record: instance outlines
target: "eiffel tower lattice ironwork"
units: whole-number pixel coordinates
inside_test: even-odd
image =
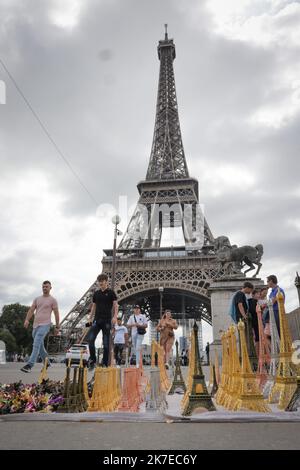
[[[155,320],[160,316],[160,305],[158,288],[164,288],[163,299],[164,307],[171,309],[176,317],[203,319],[211,324],[210,295],[208,289],[212,281],[226,274],[223,266],[217,258],[214,248],[214,238],[200,207],[198,192],[198,180],[189,176],[182,140],[179,119],[173,64],[176,55],[173,39],[169,39],[166,28],[165,38],[159,42],[158,51],[160,66],[155,125],[150,160],[145,180],[138,183],[139,199],[126,231],[117,249],[116,256],[115,288],[119,303],[125,315],[129,313],[132,304],[139,303],[143,311]],[[75,341],[81,334],[91,303],[93,293],[98,286],[94,283],[64,319],[61,325],[62,337],[65,346]],[[106,249],[102,260],[103,272],[111,278],[113,262],[113,249]]]

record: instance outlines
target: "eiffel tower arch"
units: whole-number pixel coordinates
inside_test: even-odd
[[[138,303],[151,320],[158,320],[160,312],[160,295],[159,288],[163,288],[163,308],[170,308],[175,317],[201,319],[212,325],[211,298],[210,285],[229,274],[216,253],[216,243],[199,203],[198,181],[189,175],[180,129],[173,63],[176,56],[174,41],[169,39],[166,29],[165,38],[158,43],[158,55],[160,66],[154,133],[149,163],[145,179],[137,184],[139,195],[138,203],[116,252],[115,289],[121,309],[127,316],[133,304]],[[97,287],[96,281],[80,299],[61,323],[62,335],[60,339],[54,338],[56,344],[52,349],[63,349],[80,337],[92,302],[92,296]],[[113,258],[113,249],[106,249],[102,260],[103,270],[111,280]],[[239,267],[235,272],[241,281],[244,276]],[[173,238],[168,244],[168,236]],[[226,241],[227,237],[219,237]]]

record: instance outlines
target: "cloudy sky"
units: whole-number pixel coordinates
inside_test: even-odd
[[[277,274],[281,285],[286,289],[288,311],[298,306],[294,284],[295,271],[300,269],[300,159],[299,155],[300,133],[300,2],[277,0],[163,0],[51,0],[40,2],[33,0],[0,0],[0,160],[1,164],[0,199],[0,307],[11,302],[30,304],[33,297],[39,294],[41,281],[49,277],[64,316],[90,285],[101,270],[102,249],[112,245],[113,228],[109,218],[118,210],[119,196],[127,196],[129,213],[137,200],[136,184],[145,177],[152,143],[159,67],[156,47],[164,32],[164,23],[169,23],[169,37],[174,38],[177,56],[174,65],[183,142],[190,174],[199,180],[201,202],[204,206],[206,217],[214,236],[228,235],[233,244],[264,244],[262,278],[271,273]],[[209,328],[205,328],[205,341],[209,336]],[[120,229],[126,230],[124,217]],[[39,117],[43,131],[33,112]]]

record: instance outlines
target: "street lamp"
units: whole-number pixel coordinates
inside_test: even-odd
[[[160,298],[160,320],[162,317],[162,302],[164,287],[161,286],[157,289],[159,290]],[[159,335],[158,330],[157,332],[157,341],[158,343]]]
[[[115,225],[114,232],[113,254],[112,267],[112,274],[111,285],[111,289],[114,290],[115,284],[116,261],[116,249],[117,237],[118,235],[122,235],[122,233],[117,227],[119,224],[121,220],[120,216],[119,215],[115,215],[112,219],[112,223]]]
[[[117,227],[121,220],[120,215],[116,215],[112,217],[112,222],[114,225],[114,234],[113,253],[112,268],[111,285],[111,289],[114,290],[115,284],[116,263],[116,251],[117,237],[118,235],[122,235],[122,233]],[[112,357],[112,337],[110,332],[109,341],[109,353],[108,364],[111,365]]]
[[[161,286],[157,289],[159,290],[160,298],[160,320],[162,317],[162,299],[163,295],[164,287]]]

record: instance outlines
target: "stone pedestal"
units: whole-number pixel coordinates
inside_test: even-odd
[[[221,364],[222,347],[220,338],[223,331],[226,331],[233,321],[229,313],[229,308],[232,297],[234,293],[242,288],[244,282],[247,281],[251,282],[257,288],[263,287],[264,283],[261,279],[253,278],[246,278],[241,275],[232,275],[218,280],[212,283],[209,288],[211,295],[211,308],[212,316],[213,338],[213,343],[210,344],[210,359],[214,362],[215,353],[218,353],[220,364]]]

